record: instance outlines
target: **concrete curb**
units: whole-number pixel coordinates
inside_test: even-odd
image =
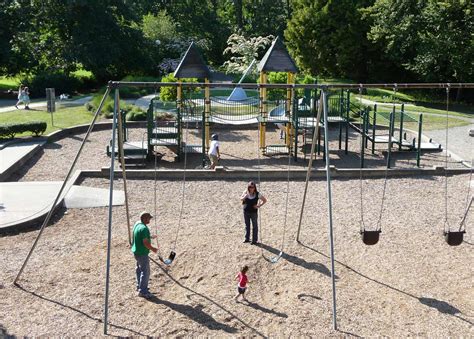
[[[43,146],[45,143],[41,144],[38,144],[29,152],[19,159],[11,166],[4,171],[5,172],[0,173],[0,182],[6,182],[9,177],[20,168],[30,159],[40,152],[43,151]]]
[[[351,179],[358,178],[362,175],[363,178],[374,178],[416,176],[435,176],[454,175],[470,173],[471,169],[467,168],[445,169],[444,167],[422,168],[382,169],[349,169],[339,169],[334,166],[330,166],[330,171],[332,179]],[[186,170],[186,180],[195,180],[199,181],[206,180],[255,180],[258,176],[259,170],[230,170],[219,166],[214,170]],[[288,170],[270,169],[268,170],[260,170],[260,175],[263,181],[286,181],[288,177]],[[156,173],[157,180],[182,180],[183,176],[183,170],[157,170]],[[154,180],[155,176],[155,170],[151,169],[144,170],[127,170],[126,175],[128,179],[149,179]],[[109,167],[103,167],[100,171],[96,170],[83,170],[81,174],[83,178],[91,177],[96,178],[109,178],[110,172]],[[290,181],[306,181],[307,169],[295,169],[290,171]],[[313,169],[311,173],[311,180],[317,180],[326,179],[326,169]],[[116,178],[122,178],[122,170],[115,170],[114,174]]]
[[[4,226],[0,226],[0,235],[11,234],[15,234],[21,231],[32,229],[37,229],[40,223],[44,222],[46,215],[50,212],[49,208],[45,213],[32,217],[29,219],[23,219],[20,223],[14,224],[9,224]],[[53,212],[55,213],[63,206],[64,198],[68,192],[71,186],[79,183],[82,178],[82,174],[80,170],[76,170],[69,180],[69,182],[62,193],[62,195],[58,201],[55,207]]]

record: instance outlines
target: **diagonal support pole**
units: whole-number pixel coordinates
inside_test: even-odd
[[[298,226],[297,236],[296,238],[297,242],[300,242],[299,238],[304,210],[309,181],[311,175],[313,158],[315,150],[316,139],[319,137],[319,124],[321,116],[323,100],[321,94],[319,101],[318,110],[315,125],[315,129],[313,133],[313,138],[311,147],[310,156],[306,177],[305,186],[302,204],[300,212],[300,216]]]
[[[330,171],[329,141],[328,131],[329,127],[328,122],[328,117],[327,94],[323,88],[322,93],[322,97],[324,104],[324,125],[325,143],[325,147],[327,187],[328,211],[328,221],[329,235],[330,247],[331,269],[332,291],[333,320],[333,329],[337,331],[337,323],[336,300],[335,270],[334,247],[333,225],[332,210],[331,178]]]
[[[104,103],[110,91],[110,87],[108,86],[104,95],[96,112],[95,113],[91,123],[83,140],[76,155],[70,168],[58,193],[54,201],[48,214],[45,219],[35,240],[14,281],[14,285],[18,285],[18,281],[30,258],[45,228],[48,224],[51,218],[54,211],[55,207],[59,200],[78,160],[85,144],[91,132],[102,109]]]

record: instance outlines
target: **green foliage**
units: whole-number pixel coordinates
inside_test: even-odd
[[[220,14],[226,23],[230,23],[233,32],[239,32],[244,35],[249,36],[264,36],[269,35],[282,36],[285,28],[287,20],[291,15],[291,1],[285,0],[263,0],[259,1],[249,0],[225,0],[221,2]]]
[[[0,7],[0,20],[1,24],[0,35],[0,74],[12,73],[16,73],[14,58],[12,51],[12,38],[16,32],[18,21],[17,14],[16,5],[14,1],[10,0],[11,1],[2,1]]]
[[[350,79],[359,82],[439,82],[470,82],[474,77],[474,38],[474,3],[469,0],[426,0],[406,1],[382,0],[259,0],[107,1],[72,0],[68,1],[29,1],[3,0],[0,7],[0,75],[18,75],[31,81],[37,75],[37,83],[29,84],[33,93],[44,95],[44,87],[57,87],[57,93],[78,91],[112,79],[120,79],[129,74],[147,74],[158,76],[171,72],[191,41],[200,45],[207,63],[215,68],[227,61],[226,70],[240,75],[256,54],[260,58],[269,45],[258,47],[258,38],[284,34],[287,47],[302,71],[321,77]],[[143,94],[142,90],[124,89],[121,97],[136,97]],[[94,75],[86,76],[76,72],[85,69]]]
[[[268,82],[271,83],[276,84],[280,83],[283,84],[287,83],[287,73],[283,72],[270,72],[268,75]],[[286,98],[286,89],[268,89],[267,93],[269,101],[270,100],[282,100]]]
[[[316,0],[293,0],[293,17],[289,20],[285,36],[289,50],[301,68],[311,74],[338,76],[346,76],[361,81],[366,80],[369,55],[371,48],[366,36],[369,27],[362,19],[359,9],[366,5],[367,0],[342,0],[338,1]]]
[[[166,9],[167,13],[178,24],[177,28],[179,32],[180,36],[187,37],[195,41],[202,41],[201,47],[203,47],[204,57],[212,63],[219,65],[224,62],[222,54],[226,44],[226,38],[231,34],[231,30],[225,18],[221,15],[226,6],[225,1],[207,0],[187,0],[185,1],[161,1],[161,5],[159,9]]]
[[[115,77],[119,77],[124,74],[144,70],[143,65],[153,65],[152,60],[144,47],[145,41],[140,29],[136,26],[137,14],[126,2],[82,1],[35,1],[31,2],[15,1],[21,21],[21,28],[15,32],[11,50],[17,60],[18,70],[30,73],[48,72],[69,74],[80,67],[90,70],[99,81]]]
[[[297,77],[296,82],[296,83],[301,84],[313,84],[317,83],[317,79],[314,77],[310,75],[306,74],[304,74],[303,77]],[[305,96],[305,89],[297,89],[296,91],[296,95],[297,97],[301,97]]]
[[[177,97],[177,88],[175,87],[161,87],[160,90],[160,100],[163,101],[176,101]],[[169,76],[164,76],[161,80],[161,82],[175,82],[178,80],[171,74],[167,75]]]
[[[127,111],[126,117],[128,121],[146,121],[147,119],[147,113],[144,111],[136,107],[134,108],[128,112]]]
[[[39,136],[45,132],[47,127],[47,123],[42,121],[33,121],[29,122],[12,123],[6,124],[0,124],[0,139],[7,138],[11,139],[15,137],[15,135],[30,132],[35,136]]]
[[[151,94],[155,91],[153,88],[147,88],[131,86],[129,87],[120,87],[119,92],[121,98],[137,98]],[[158,78],[146,76],[132,76],[130,75],[125,77],[120,81],[133,82],[159,82]]]
[[[404,67],[406,71],[413,72],[419,80],[424,81],[462,82],[469,81],[474,78],[474,67],[472,61],[474,57],[474,41],[472,33],[474,29],[474,6],[472,1],[465,0],[445,1],[415,1],[397,2],[386,0],[376,0],[373,6],[367,8],[364,12],[372,21],[368,38],[382,46],[387,58]]]
[[[160,97],[159,95],[160,100],[165,102],[168,101],[177,101],[177,87],[173,86],[174,87],[161,87],[160,90]],[[199,88],[187,88],[182,90],[187,93],[183,93],[183,96],[189,96],[195,93],[199,93],[201,89]],[[178,80],[171,74],[167,75],[162,78],[161,82],[177,82]],[[194,78],[184,78],[179,80],[183,81],[181,82],[186,82],[190,83],[194,82],[198,82],[198,79]]]
[[[149,13],[143,16],[142,21],[142,32],[145,37],[153,42],[158,45],[166,44],[174,40],[178,36],[177,25],[175,21],[167,14],[166,10],[162,10],[155,15]]]
[[[41,72],[41,73],[21,79],[21,83],[27,85],[30,91],[30,95],[33,97],[45,96],[45,88],[55,88],[55,92],[57,96],[63,93],[73,93],[83,87],[80,80],[75,77],[66,75],[62,73],[55,73]]]

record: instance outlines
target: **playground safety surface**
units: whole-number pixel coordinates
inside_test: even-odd
[[[331,288],[327,225],[326,181],[320,180],[310,181],[299,245],[295,240],[304,186],[302,181],[290,183],[286,229],[284,225],[286,201],[286,183],[269,181],[262,175],[261,191],[269,200],[261,211],[262,248],[243,243],[244,229],[239,197],[247,183],[239,180],[224,182],[217,180],[187,182],[181,226],[178,234],[182,181],[157,180],[158,203],[154,204],[155,185],[153,180],[128,180],[131,217],[133,223],[143,209],[156,215],[150,226],[153,234],[157,229],[162,253],[169,252],[178,233],[177,258],[170,268],[152,262],[151,292],[157,296],[149,301],[137,298],[134,286],[134,260],[128,247],[125,206],[113,208],[111,282],[109,318],[109,334],[119,336],[325,336],[329,335],[455,337],[473,335],[474,293],[472,282],[473,214],[468,215],[465,242],[459,247],[448,247],[441,234],[444,226],[445,176],[390,178],[387,182],[386,200],[382,218],[382,232],[379,244],[367,248],[360,239],[361,183],[358,178],[335,180],[332,188],[336,263],[338,320],[340,332],[331,331]],[[20,336],[102,335],[102,328],[107,215],[107,207],[59,210],[52,226],[46,229],[17,287],[11,285],[36,235],[35,231],[0,237],[2,267],[0,271],[1,325],[5,333]],[[80,134],[50,144],[11,178],[22,181],[63,180],[81,140]],[[216,130],[221,140],[222,165],[237,168],[258,168],[256,130]],[[469,174],[448,177],[448,222],[454,229],[462,216],[469,184]],[[104,152],[111,132],[93,132],[78,163],[78,169],[97,169],[111,164]],[[378,219],[384,179],[362,180],[362,207],[367,228],[374,227]],[[249,265],[249,303],[236,303],[232,298],[236,292],[234,277],[243,264]],[[330,154],[336,165],[345,161],[357,163],[358,140],[354,137],[348,157],[339,151]],[[280,156],[273,158],[261,157],[260,165],[287,170],[288,157]],[[163,150],[159,168],[181,168],[184,162],[175,162],[170,151]],[[80,184],[85,187],[108,188],[108,179],[87,177]],[[422,166],[442,165],[445,160],[440,153],[424,155]],[[267,261],[281,250],[284,229],[284,255],[276,265]],[[371,164],[383,168],[385,158],[378,151]],[[200,158],[194,155],[187,159],[189,167],[200,166]],[[413,166],[412,159],[395,161],[396,166]],[[122,189],[122,180],[118,179],[113,188]],[[276,129],[271,137],[278,143],[279,134]],[[337,140],[331,140],[331,149],[337,148]],[[291,165],[303,168],[303,160]],[[316,166],[323,166],[322,160],[317,160]]]

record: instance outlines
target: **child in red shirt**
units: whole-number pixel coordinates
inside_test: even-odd
[[[236,301],[241,294],[243,299],[244,300],[248,300],[245,298],[245,294],[247,287],[247,283],[249,282],[246,274],[248,270],[248,266],[244,265],[246,266],[243,266],[240,272],[236,275],[235,280],[239,280],[238,287],[238,293],[235,297]]]

